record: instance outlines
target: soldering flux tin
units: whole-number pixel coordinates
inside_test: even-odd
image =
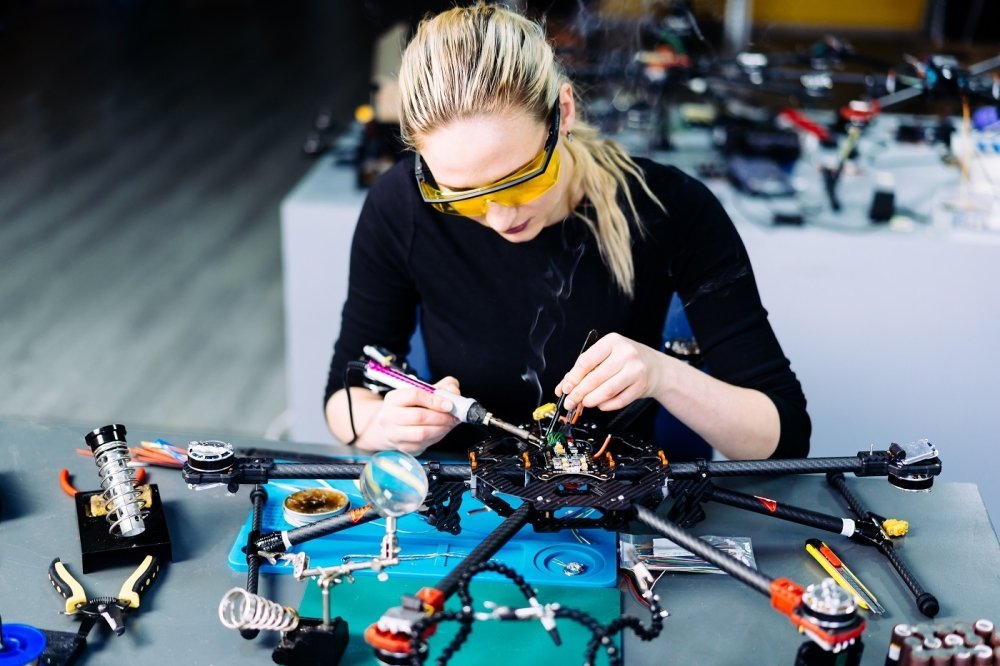
[[[301,526],[343,513],[351,505],[348,496],[342,491],[329,488],[309,488],[292,493],[283,501],[283,515],[286,522],[293,526]]]

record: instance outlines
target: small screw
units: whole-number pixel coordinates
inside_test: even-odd
[[[562,570],[565,575],[570,577],[580,575],[587,571],[587,565],[577,561],[563,562],[557,559],[553,558],[553,562],[558,565],[562,566]]]

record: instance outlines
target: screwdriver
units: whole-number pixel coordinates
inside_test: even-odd
[[[506,422],[496,417],[475,400],[471,398],[454,394],[434,386],[396,369],[369,359],[365,367],[364,374],[369,379],[393,388],[416,388],[449,400],[452,406],[448,412],[463,422],[475,425],[493,426],[508,432],[536,445],[542,445],[542,439],[526,430]]]
[[[818,539],[808,539],[805,546],[807,551],[841,587],[853,595],[861,607],[878,614],[885,614],[885,609],[868,589],[858,578],[834,553],[825,543]]]

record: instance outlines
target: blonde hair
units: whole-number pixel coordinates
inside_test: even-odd
[[[453,122],[476,116],[522,111],[544,123],[561,88],[569,80],[556,62],[542,26],[511,10],[479,2],[467,7],[457,7],[422,21],[403,54],[399,78],[401,95],[401,128],[404,141],[415,149],[418,139]],[[629,222],[616,199],[620,191],[624,196],[640,234],[644,232],[626,178],[635,177],[649,197],[663,208],[650,190],[640,169],[616,142],[600,138],[597,129],[578,119],[573,129],[573,140],[562,143],[576,164],[568,192],[582,192],[593,208],[593,216],[576,212],[595,235],[601,255],[620,291],[631,297],[634,293],[635,281]]]

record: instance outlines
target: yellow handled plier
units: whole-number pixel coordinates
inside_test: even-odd
[[[88,597],[83,587],[73,576],[59,558],[55,558],[49,566],[48,577],[55,590],[65,599],[65,613],[83,615],[85,623],[91,626],[98,619],[103,619],[117,636],[125,632],[124,618],[126,610],[140,607],[141,595],[152,583],[160,570],[159,560],[151,555],[147,555],[123,584],[116,597]]]

